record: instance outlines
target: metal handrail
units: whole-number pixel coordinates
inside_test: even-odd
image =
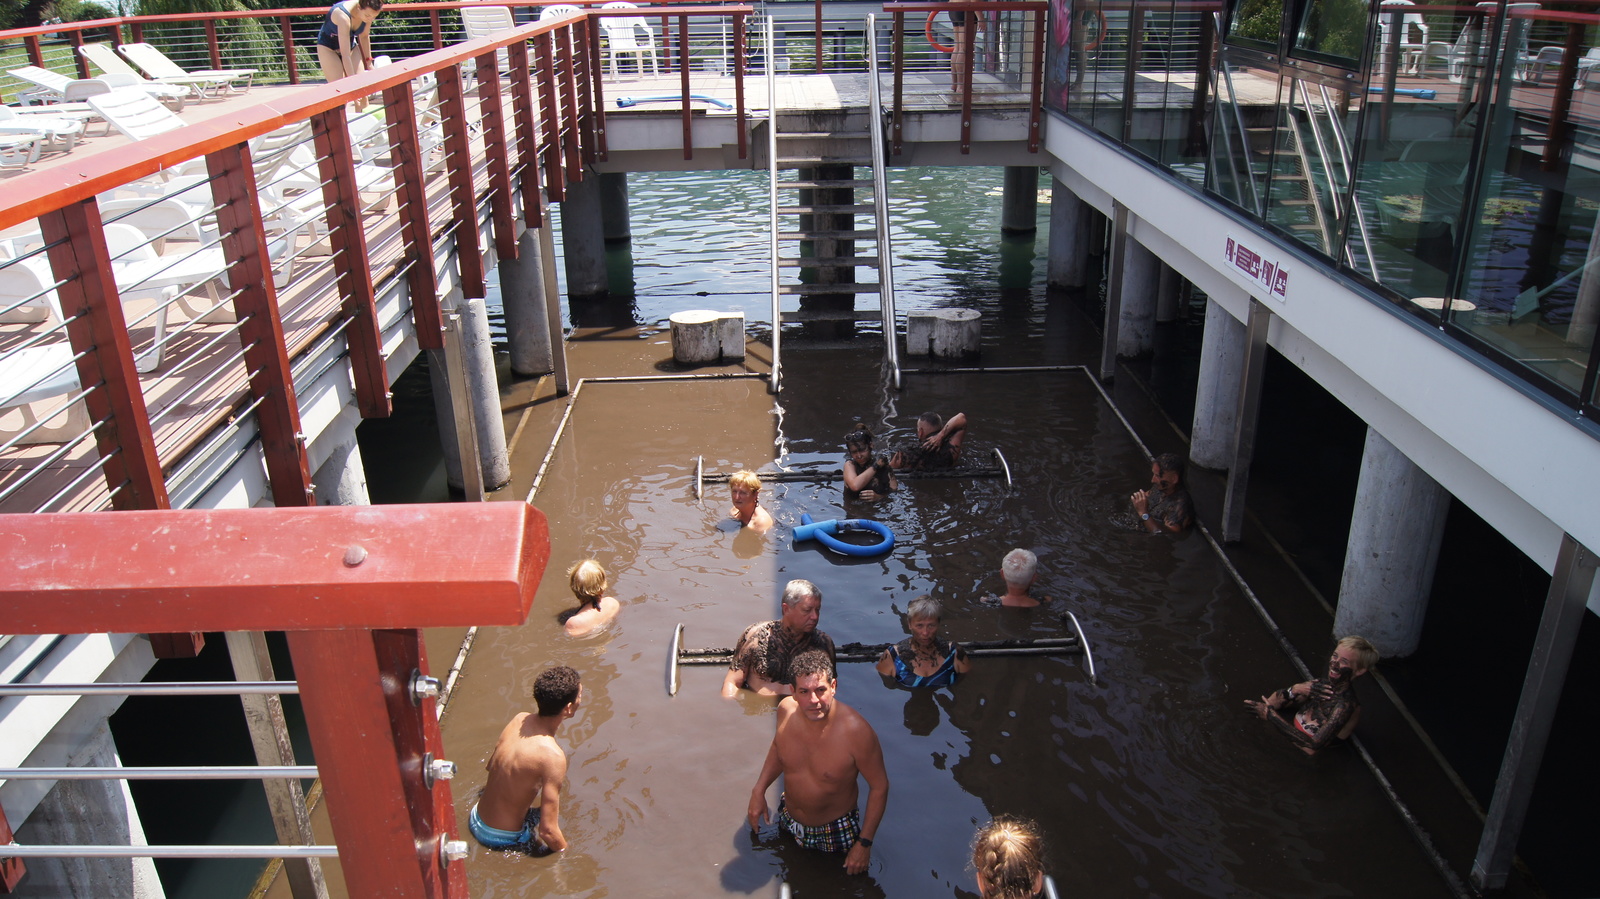
[[[36,846],[12,844],[0,846],[0,859],[13,858],[231,858],[235,859],[314,858],[338,858],[338,847],[332,844],[312,845],[143,845],[120,846],[91,844]]]
[[[777,137],[778,118],[776,98],[776,65],[773,21],[769,14],[765,20],[765,57],[768,100],[768,126],[767,130],[769,185],[769,227],[770,281],[772,320],[772,366],[769,391],[775,395],[781,390],[781,365],[780,350],[782,323],[779,286],[778,168]]]
[[[32,767],[16,767],[0,768],[0,779],[11,780],[236,780],[288,778],[313,779],[318,776],[317,766],[251,766],[155,766],[123,767],[116,766]]]
[[[869,93],[868,126],[872,156],[876,228],[879,262],[879,293],[885,349],[885,360],[890,369],[893,387],[898,390],[902,385],[902,375],[899,361],[896,304],[893,271],[893,258],[889,218],[885,144],[883,132],[884,121],[879,70],[876,14],[868,14],[867,19],[867,45]]]
[[[26,683],[0,684],[0,697],[13,696],[95,696],[99,695],[144,696],[160,695],[167,696],[296,694],[300,692],[299,683],[292,681],[269,681],[249,682],[227,681],[203,682],[91,683],[86,684],[48,683]]]

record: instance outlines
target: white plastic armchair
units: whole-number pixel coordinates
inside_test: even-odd
[[[659,74],[654,32],[645,17],[629,17],[602,17],[598,20],[606,41],[605,51],[609,60],[610,72],[614,78],[618,75],[618,58],[631,55],[635,58],[639,73],[643,75],[646,58],[652,74]],[[614,0],[601,6],[602,10],[621,9],[638,9],[637,5],[626,0]]]

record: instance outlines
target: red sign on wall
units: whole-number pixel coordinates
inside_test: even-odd
[[[1266,296],[1282,301],[1286,300],[1289,280],[1289,274],[1286,267],[1266,243],[1258,243],[1253,247],[1231,235],[1227,239],[1225,254],[1226,261],[1236,272],[1253,281],[1266,292]]]

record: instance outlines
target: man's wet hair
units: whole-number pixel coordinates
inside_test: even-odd
[[[822,597],[820,589],[813,583],[805,579],[792,579],[785,587],[782,597],[782,604],[786,607],[798,605],[805,598],[809,596],[815,597],[820,601]]]
[[[847,449],[853,449],[857,447],[864,447],[870,450],[873,446],[874,436],[863,421],[857,419],[852,426],[852,430],[844,436],[844,442]]]
[[[908,623],[919,620],[931,619],[939,621],[942,617],[942,605],[930,595],[925,594],[917,597],[908,604],[906,615],[906,619]]]
[[[918,421],[928,425],[936,430],[942,429],[944,425],[944,420],[938,413],[929,411],[920,415]]]
[[[1357,659],[1357,668],[1370,671],[1376,667],[1380,659],[1380,654],[1374,645],[1364,637],[1357,635],[1351,635],[1343,638],[1336,643],[1337,648],[1349,649],[1355,652]]]
[[[536,680],[534,686],[534,694],[539,716],[550,717],[560,714],[566,706],[577,699],[580,687],[579,673],[570,667],[562,665],[553,667],[541,673]]]
[[[1007,553],[1002,562],[1002,576],[1008,587],[1017,587],[1025,589],[1034,581],[1037,571],[1037,556],[1029,550],[1018,548]]]
[[[1179,476],[1179,482],[1183,483],[1186,471],[1186,464],[1181,455],[1174,453],[1162,453],[1152,460],[1162,473],[1170,472],[1175,473]]]
[[[790,666],[790,674],[793,682],[797,682],[801,677],[813,675],[822,675],[827,682],[832,683],[835,679],[835,674],[831,660],[825,651],[818,649],[802,652],[793,659]]]

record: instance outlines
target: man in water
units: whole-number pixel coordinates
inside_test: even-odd
[[[962,452],[962,444],[967,426],[967,420],[964,413],[957,413],[947,420],[933,412],[925,412],[919,418],[917,424],[917,446],[894,453],[891,459],[891,466],[896,469],[918,470],[952,468],[959,464]]]
[[[736,645],[722,689],[724,698],[734,698],[741,687],[765,695],[788,695],[794,690],[792,668],[802,656],[817,655],[823,657],[831,671],[835,663],[834,642],[817,628],[822,598],[819,589],[809,580],[795,579],[787,584],[783,593],[781,619],[752,625],[744,631]]]
[[[747,470],[742,470],[732,475],[729,480],[732,504],[729,516],[739,521],[742,527],[748,528],[759,534],[766,534],[774,526],[774,520],[770,513],[759,505],[760,480],[754,472]]]
[[[578,673],[568,666],[555,666],[541,673],[533,685],[538,714],[520,713],[503,729],[487,764],[488,778],[482,794],[469,813],[468,828],[477,841],[489,849],[522,851],[531,855],[543,855],[564,850],[568,845],[559,826],[559,794],[567,769],[567,757],[554,738],[561,724],[573,716],[581,703],[581,686]]]
[[[1362,636],[1347,636],[1339,641],[1330,659],[1326,675],[1279,690],[1257,700],[1245,700],[1246,704],[1264,720],[1269,720],[1290,737],[1299,748],[1309,755],[1326,746],[1336,737],[1346,739],[1352,733],[1359,718],[1360,705],[1352,688],[1353,681],[1375,667],[1379,658],[1377,650]]]
[[[1002,575],[1007,591],[997,599],[999,605],[1006,607],[1029,608],[1036,607],[1040,604],[1040,600],[1031,596],[1030,589],[1037,579],[1037,558],[1035,554],[1025,549],[1017,548],[1007,553],[1002,562]],[[994,598],[987,602],[996,602]]]
[[[836,678],[826,659],[814,653],[795,663],[794,693],[779,703],[776,734],[749,801],[747,820],[754,832],[771,819],[765,791],[782,774],[785,780],[777,811],[777,823],[804,847],[825,852],[846,852],[844,868],[853,875],[867,870],[873,839],[887,806],[889,783],[878,738],[866,720],[853,708],[835,699]],[[868,793],[864,818],[858,810],[858,775],[866,780]]]
[[[1138,491],[1130,496],[1134,512],[1139,516],[1141,527],[1151,534],[1163,533],[1178,534],[1187,529],[1192,522],[1192,503],[1188,491],[1182,486],[1185,464],[1181,457],[1173,453],[1165,453],[1155,457],[1151,464],[1151,489]]]

